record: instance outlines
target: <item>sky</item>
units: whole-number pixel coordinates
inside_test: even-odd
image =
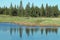
[[[52,5],[50,6],[58,5],[59,10],[60,8],[60,0],[22,0],[23,4],[23,7],[25,7],[28,2],[30,2],[30,6],[31,6],[33,2],[35,7],[36,6],[41,7],[42,3],[43,4],[45,8],[46,4],[50,5],[48,6]],[[20,5],[20,0],[0,0],[0,7],[4,7],[5,6],[10,7],[11,2],[14,7],[15,3],[16,5]]]

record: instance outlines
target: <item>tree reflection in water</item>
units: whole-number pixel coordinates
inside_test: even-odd
[[[34,31],[32,27],[31,30],[32,36]]]
[[[30,32],[30,28],[26,28],[26,30],[25,30],[27,35],[29,36]]]
[[[12,35],[12,28],[10,28],[10,35]]]
[[[43,34],[43,28],[41,28],[41,34]]]
[[[56,33],[57,35],[57,28],[46,28],[45,30],[47,36],[47,34],[53,32],[51,33]]]
[[[20,38],[22,38],[23,32],[24,30],[28,37],[30,34],[31,33],[33,37],[34,33],[37,33],[39,31],[43,36],[44,30],[47,36],[48,33],[56,33],[57,35],[58,29],[56,28],[25,28],[25,31],[24,28],[10,28],[10,32],[11,36],[14,31],[14,34],[17,30],[20,36]]]
[[[22,34],[23,30],[22,28],[17,29],[19,30],[20,37],[22,38]]]

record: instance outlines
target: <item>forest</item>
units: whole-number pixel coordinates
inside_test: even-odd
[[[1,14],[4,15],[16,16],[23,17],[59,17],[60,15],[60,11],[58,7],[58,5],[53,6],[49,6],[47,3],[45,8],[43,4],[42,4],[40,8],[38,6],[34,6],[33,2],[31,8],[30,5],[29,1],[25,8],[24,9],[22,1],[20,1],[20,5],[18,6],[15,5],[13,8],[12,2],[9,8],[5,6],[4,7],[0,7],[0,16]]]

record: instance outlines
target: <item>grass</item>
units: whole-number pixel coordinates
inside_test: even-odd
[[[16,22],[16,23],[20,23],[21,24],[21,23],[23,24],[24,22],[25,24],[27,23],[27,25],[30,25],[30,24],[33,25],[34,24],[34,25],[40,25],[43,24],[43,25],[46,25],[49,24],[49,25],[59,25],[60,26],[60,18],[44,18],[44,17],[36,17],[36,18],[35,17],[18,17],[18,16],[6,16],[6,15],[0,15],[0,22]],[[23,22],[23,23],[22,23]]]

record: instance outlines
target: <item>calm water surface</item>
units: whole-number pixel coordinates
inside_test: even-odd
[[[60,27],[52,28],[54,27],[28,27],[20,25],[13,24],[9,23],[0,23],[0,40],[60,40]]]

